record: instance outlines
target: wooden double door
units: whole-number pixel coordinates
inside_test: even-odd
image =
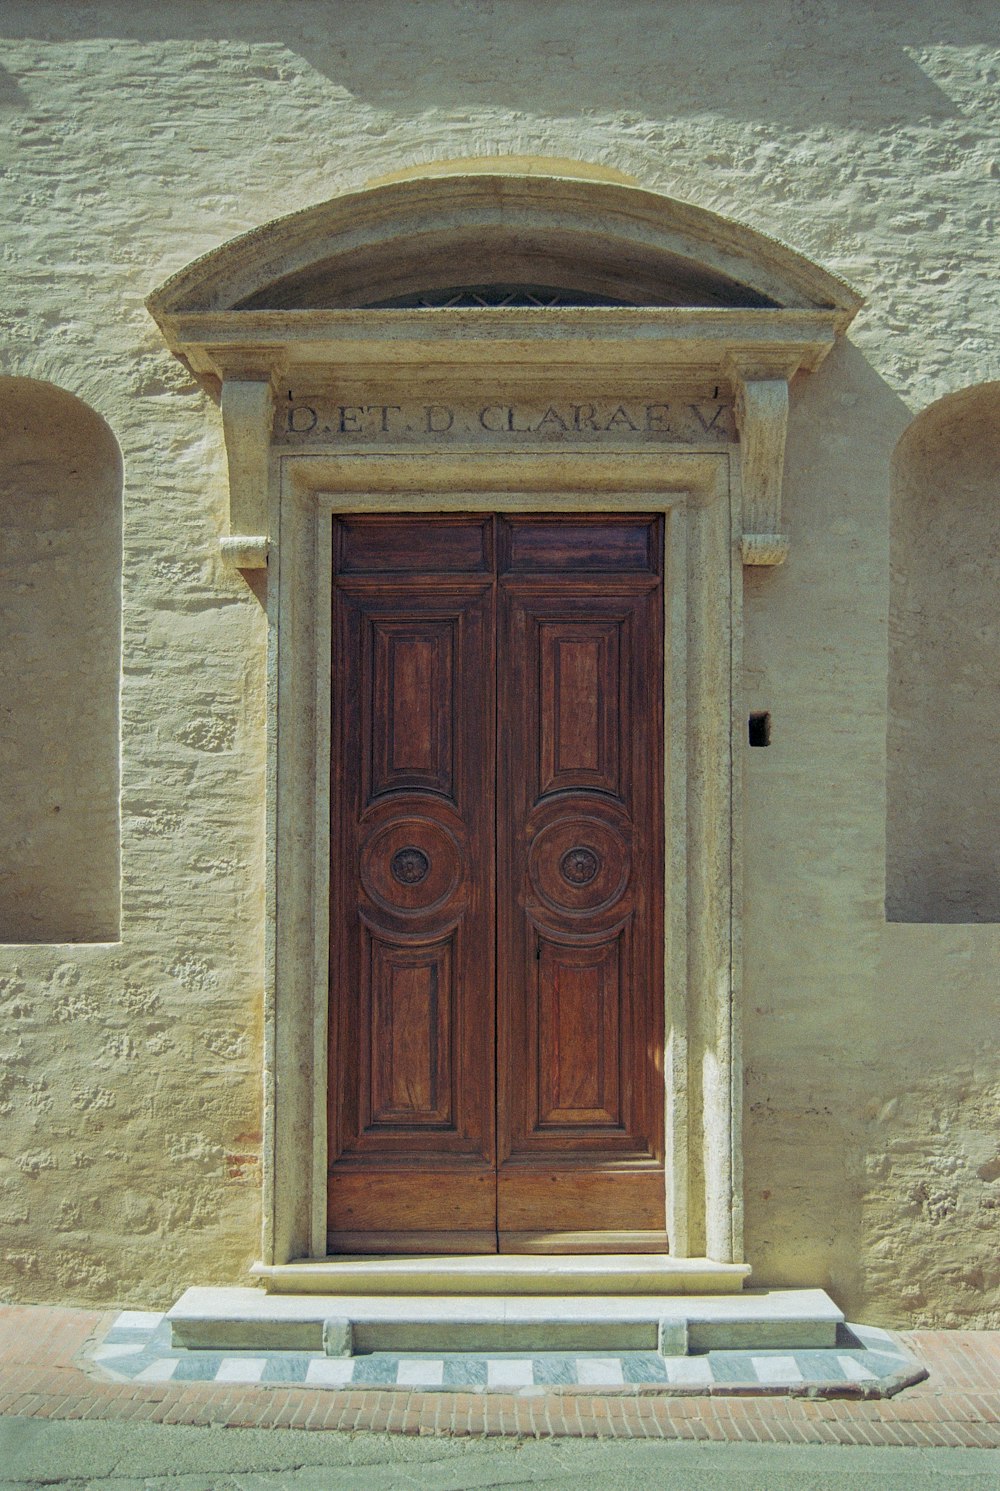
[[[332,1252],[659,1250],[666,1246],[663,1156],[663,520],[654,514],[612,516],[347,516],[334,520],[331,844],[329,1247]]]

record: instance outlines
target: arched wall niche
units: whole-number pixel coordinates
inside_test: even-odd
[[[7,789],[0,824],[0,940],[10,943],[106,942],[118,939],[120,920],[119,716],[121,584],[122,462],[118,444],[108,425],[87,403],[53,384],[24,376],[0,378],[0,668],[0,773]]]
[[[992,382],[952,393],[920,413],[901,438],[893,463],[887,758],[886,913],[889,921],[945,923],[1000,922],[1000,776],[996,767],[1000,722],[1000,613],[996,604],[1000,576],[1000,383]]]

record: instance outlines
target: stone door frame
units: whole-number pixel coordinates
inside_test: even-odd
[[[278,456],[269,598],[269,857],[262,1260],[265,1266],[326,1256],[326,1148],[330,693],[331,514],[343,512],[655,511],[665,514],[666,932],[667,1222],[673,1256],[742,1262],[740,1099],[742,1083],[738,1022],[739,942],[734,885],[738,885],[738,779],[732,768],[743,719],[733,687],[741,628],[741,504],[728,446],[714,451],[661,450],[610,454],[564,449],[506,454],[468,452],[441,457],[410,451],[330,456],[293,454]]]

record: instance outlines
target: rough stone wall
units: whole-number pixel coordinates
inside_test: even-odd
[[[759,1282],[823,1283],[856,1319],[996,1324],[997,1062],[992,1054],[998,934],[991,928],[885,926],[883,907],[889,495],[891,451],[913,413],[952,390],[997,376],[993,231],[1000,158],[994,5],[756,4],[619,4],[383,0],[379,5],[218,3],[7,3],[3,9],[4,252],[2,372],[47,379],[84,399],[110,424],[125,457],[121,942],[112,946],[23,946],[0,949],[0,1222],[7,1296],[163,1304],[189,1282],[242,1282],[257,1245],[259,1180],[264,618],[252,592],[217,562],[225,479],[219,414],[166,351],[141,302],[167,275],[240,231],[390,172],[443,158],[512,154],[587,160],[775,235],[849,280],[869,298],[845,348],[794,389],[786,488],[792,555],[785,569],[747,580],[746,705],[772,711],[772,747],[747,754],[745,984],[747,1249]]]

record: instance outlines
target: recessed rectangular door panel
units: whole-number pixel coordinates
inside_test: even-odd
[[[339,518],[336,527],[336,565],[338,574],[380,574],[443,575],[493,572],[493,535],[495,520],[490,516],[462,516],[419,519],[405,515],[383,514]]]
[[[619,669],[622,650],[621,622],[614,620],[590,625],[575,619],[568,621],[541,621],[538,632],[540,713],[539,718],[540,794],[585,788],[621,797],[623,788],[619,750],[621,735],[620,709],[625,703]]]
[[[547,575],[570,574],[659,574],[662,543],[662,522],[658,517],[646,514],[622,514],[615,516],[578,514],[570,516],[538,515],[499,518],[499,573],[543,573]]]
[[[492,578],[435,574],[433,544],[414,527],[409,551],[427,545],[420,576],[337,574],[334,587],[331,914],[331,1074],[328,1204],[331,1245],[353,1233],[405,1235],[466,1234],[472,1251],[495,1229],[494,1136],[494,877],[495,681]],[[333,550],[371,561],[385,532],[366,533],[363,519],[354,519]],[[401,547],[397,523],[388,533],[393,564]],[[454,535],[449,529],[446,559],[454,563]]]
[[[597,943],[561,943],[539,933],[530,1006],[534,1019],[530,1034],[525,1074],[527,1109],[532,1113],[535,1130],[553,1133],[571,1127],[604,1128],[609,1133],[619,1132],[623,1118],[620,1062],[623,930]]]
[[[454,798],[453,766],[455,721],[452,694],[456,673],[454,652],[457,617],[447,616],[437,619],[372,618],[370,625],[371,658],[370,759],[365,761],[364,801],[402,789],[422,789]]]
[[[501,575],[498,615],[499,696],[498,723],[498,1224],[501,1249],[515,1234],[661,1232],[664,1226],[662,1021],[663,855],[662,826],[662,589],[659,576],[640,570],[605,576],[564,571],[546,576]],[[638,563],[647,547],[617,545]]]
[[[367,1131],[394,1132],[400,1124],[437,1130],[454,1128],[453,1013],[455,940],[453,935],[429,944],[398,944],[373,936],[366,930],[365,974],[370,981],[363,1001],[372,1021],[366,1120]]]

